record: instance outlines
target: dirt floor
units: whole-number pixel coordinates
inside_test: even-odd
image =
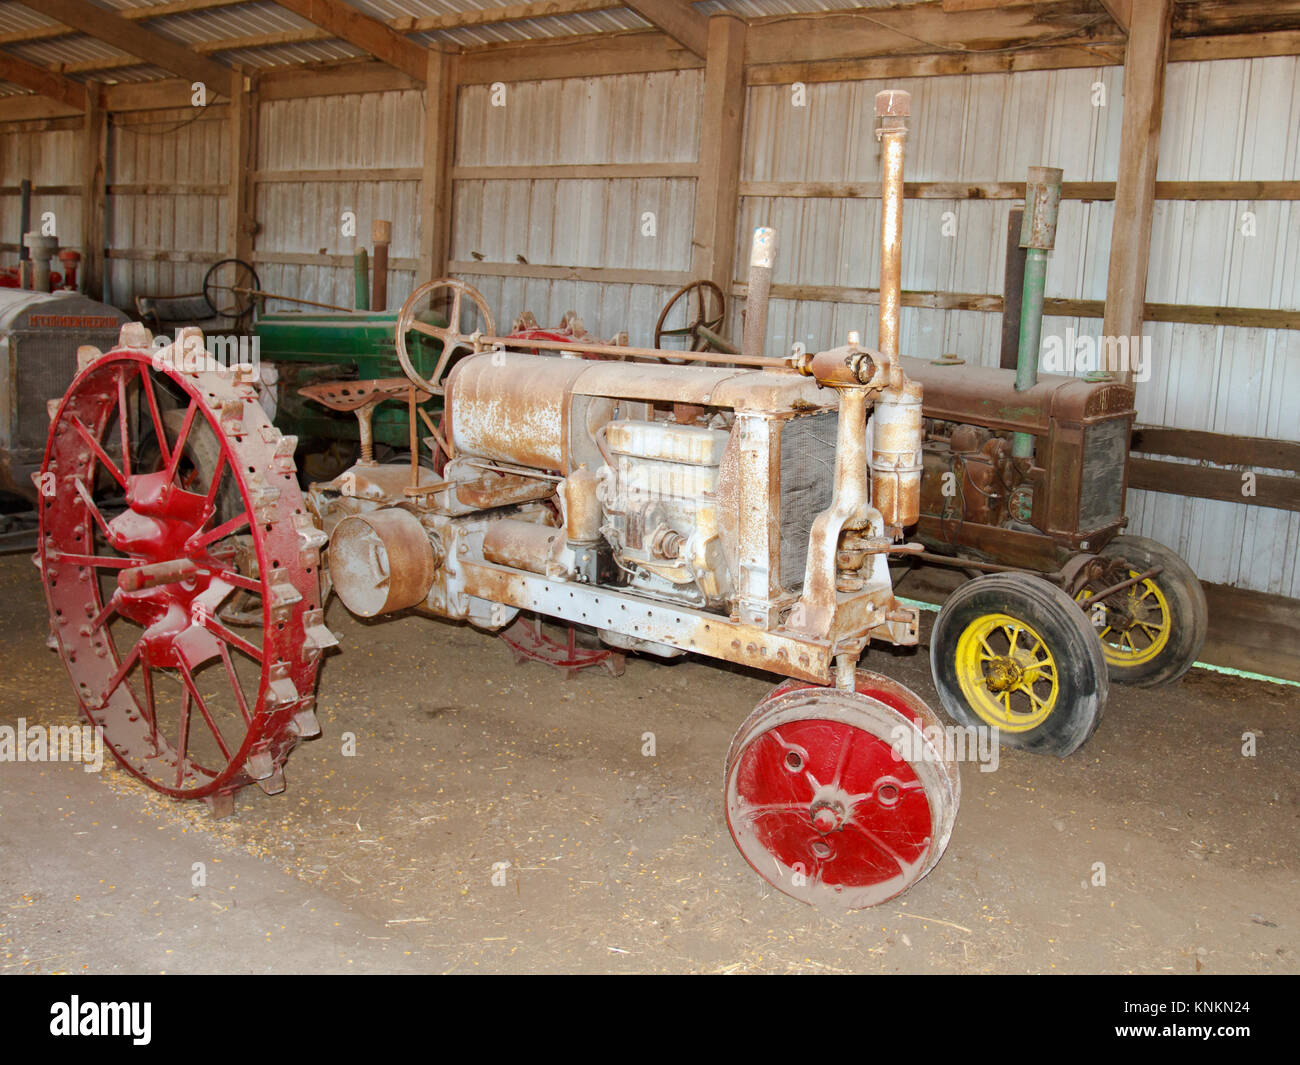
[[[1088,746],[1066,761],[1003,750],[995,773],[964,764],[962,807],[947,855],[929,877],[892,904],[851,914],[824,914],[782,896],[756,876],[732,845],[722,816],[721,774],[730,736],[774,680],[693,659],[670,664],[633,658],[619,680],[594,670],[569,682],[537,665],[516,666],[501,641],[465,628],[414,617],[363,626],[334,601],[327,617],[343,646],[323,667],[318,713],[325,733],[290,756],[285,794],[240,793],[234,817],[216,822],[202,805],[175,805],[109,765],[98,775],[69,764],[0,763],[0,972],[588,971],[605,972],[1297,972],[1300,959],[1300,690],[1196,671],[1168,690],[1113,689],[1106,716]],[[0,632],[6,669],[0,725],[73,723],[75,702],[61,661],[45,647],[47,621],[35,571],[26,556],[0,557]],[[871,651],[863,664],[909,684],[936,706],[926,653]],[[1255,756],[1242,756],[1245,732],[1257,736]],[[642,755],[644,733],[655,733],[655,757]],[[346,733],[355,735],[355,755],[344,755]]]

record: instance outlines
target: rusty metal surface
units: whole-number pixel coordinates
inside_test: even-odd
[[[334,589],[351,612],[363,617],[372,617],[415,606],[423,602],[433,582],[438,561],[426,531],[417,517],[405,509],[389,507],[347,517],[334,528],[329,545],[330,573]]]
[[[409,380],[403,377],[368,380],[329,381],[300,387],[297,392],[305,397],[313,400],[335,411],[352,412],[365,405],[388,400],[405,401],[412,386]],[[416,389],[417,402],[426,402],[430,397],[429,393]]]

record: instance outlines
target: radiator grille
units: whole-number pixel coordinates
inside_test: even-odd
[[[1084,431],[1084,452],[1079,517],[1080,532],[1087,532],[1118,520],[1122,515],[1123,474],[1127,457],[1129,423],[1127,418],[1117,418],[1092,425]]]
[[[10,336],[11,356],[16,367],[15,411],[17,424],[12,438],[16,449],[43,449],[49,429],[47,400],[63,396],[76,371],[76,350],[79,345],[94,344],[105,350],[116,338],[115,334],[106,342],[105,336],[97,333],[81,335],[52,331],[15,333]]]
[[[809,533],[816,517],[830,505],[833,495],[837,413],[831,411],[792,419],[784,423],[781,433],[780,486],[780,548],[778,581],[788,591],[798,591],[804,582]]]

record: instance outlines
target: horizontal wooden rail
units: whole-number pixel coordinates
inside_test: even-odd
[[[1206,466],[1130,457],[1128,471],[1128,488],[1195,498],[1221,501],[1300,512],[1300,478],[1255,473],[1251,478],[1254,495],[1244,495],[1247,479],[1243,471]]]
[[[508,263],[469,260],[448,262],[448,272],[452,274],[558,280],[613,284],[634,284],[678,287],[694,279],[689,271],[648,270],[601,267],[579,267]]]
[[[1300,181],[1274,181],[1205,181],[1157,182],[1155,196],[1159,200],[1182,201],[1300,201]],[[880,199],[880,182],[749,182],[740,183],[740,195],[753,198],[838,199],[843,198]],[[1024,182],[907,182],[904,186],[905,197],[916,199],[959,200],[1015,200],[1025,198]],[[1062,182],[1062,200],[1109,201],[1115,197],[1115,182]]]
[[[1226,307],[1147,303],[1144,309],[1144,319],[1149,322],[1234,326],[1243,328],[1300,329],[1300,311],[1283,309]],[[901,301],[903,306],[933,309],[1000,312],[1004,309],[1002,295],[904,290]],[[770,292],[771,298],[801,301],[878,305],[879,293],[877,289],[830,286],[773,284]],[[1048,316],[1094,318],[1104,318],[1104,300],[1081,300],[1049,297],[1044,300],[1044,314]],[[732,296],[744,298],[747,284],[738,280],[732,284]]]
[[[424,172],[420,166],[399,168],[312,169],[277,171],[258,170],[253,173],[253,181],[260,183],[343,182],[420,181]]]
[[[1135,452],[1211,462],[1219,465],[1261,469],[1277,469],[1288,470],[1300,475],[1300,442],[1155,426],[1137,425],[1134,429],[1130,449]]]
[[[690,162],[649,162],[644,163],[562,164],[543,165],[459,166],[452,169],[453,180],[528,180],[698,178],[699,164]]]
[[[334,254],[255,251],[251,257],[254,264],[265,264],[307,266],[322,266],[351,269],[354,263],[353,255],[344,253]],[[415,258],[406,258],[390,257],[388,261],[389,269],[397,271],[416,271],[419,267],[419,261]]]

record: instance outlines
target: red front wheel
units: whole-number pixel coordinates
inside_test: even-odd
[[[909,689],[874,674],[859,671],[856,692],[786,681],[761,701],[733,739],[726,767],[726,813],[733,840],[752,868],[779,890],[806,903],[849,910],[880,904],[906,891],[937,864],[950,838],[960,799],[959,771],[932,730],[942,727],[933,712]]]

